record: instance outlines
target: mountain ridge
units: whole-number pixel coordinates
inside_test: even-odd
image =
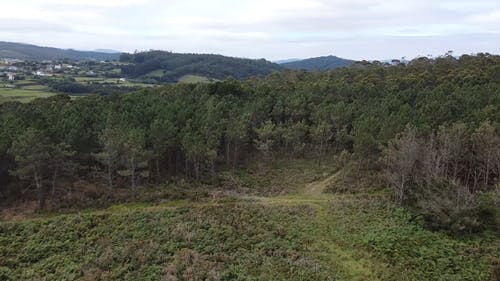
[[[281,63],[280,65],[288,69],[301,70],[310,70],[308,71],[317,70],[331,70],[337,68],[346,67],[351,65],[356,61],[338,57],[336,56],[330,55],[328,56],[315,57],[296,61]]]
[[[118,60],[120,53],[114,53],[90,51],[82,51],[71,49],[65,49],[50,47],[39,46],[31,44],[12,42],[0,41],[0,58],[4,58],[28,60],[40,61],[45,60],[59,60],[63,59],[82,60],[95,60],[99,61],[104,60]]]

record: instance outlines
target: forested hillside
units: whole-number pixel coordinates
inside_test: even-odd
[[[27,185],[36,187],[40,209],[44,206],[47,190],[56,189],[58,178],[88,178],[91,173],[100,172],[110,187],[123,182],[116,179],[130,177],[132,190],[145,181],[161,181],[173,175],[200,178],[230,167],[234,168],[255,155],[267,163],[280,155],[301,157],[313,155],[320,157],[345,152],[362,161],[366,171],[385,164],[400,204],[432,204],[428,200],[434,186],[441,186],[443,205],[456,189],[474,203],[464,202],[455,214],[443,214],[444,210],[414,206],[434,213],[429,217],[446,216],[441,219],[459,228],[470,222],[472,227],[484,227],[478,221],[457,223],[464,211],[479,205],[479,195],[495,187],[499,177],[500,57],[482,54],[477,56],[463,56],[458,59],[448,56],[433,60],[422,58],[405,65],[390,67],[371,64],[322,73],[290,72],[276,73],[264,79],[255,78],[242,82],[231,80],[209,84],[167,86],[120,96],[101,97],[93,96],[71,100],[67,95],[41,99],[28,104],[6,103],[1,106],[0,136],[2,198],[18,198],[32,193],[21,192]],[[142,57],[139,53],[130,59]]]
[[[278,65],[270,62],[263,59],[259,60],[243,59],[239,58],[227,57],[221,55],[203,54],[183,54],[160,51],[151,51],[132,54],[122,54],[119,61],[123,62],[130,63],[122,66],[122,73],[130,77],[146,76],[159,82],[176,82],[182,77],[186,75],[197,75],[215,79],[225,79],[229,77],[233,77],[238,79],[247,78],[253,76],[264,76],[283,69]]]
[[[334,56],[322,56],[324,57],[308,58],[310,59],[299,60],[288,62],[281,63],[280,65],[287,69],[302,70],[317,70],[315,71],[324,70],[331,70],[342,67],[346,67],[351,65],[356,61],[341,58]]]
[[[480,54],[475,56],[423,58],[395,66],[365,63],[328,72],[287,71],[240,81],[233,79],[212,83],[169,85],[128,94],[104,96],[93,95],[74,99],[61,95],[26,103],[8,102],[0,105],[0,204],[14,217],[29,202],[36,202],[38,211],[79,210],[83,207],[102,208],[125,202],[155,202],[159,205],[116,205],[104,211],[63,216],[17,223],[0,223],[0,232],[5,234],[0,250],[0,277],[10,279],[69,279],[86,278],[90,280],[191,279],[319,280],[337,278],[352,280],[496,280],[498,276],[498,251],[500,151],[500,56]],[[217,199],[222,189],[234,195]],[[37,243],[23,247],[25,240]],[[171,200],[193,199],[192,203]],[[261,197],[271,193],[282,197]],[[195,201],[210,196],[211,201]]]
[[[0,140],[2,198],[18,199],[31,195],[23,190],[32,185],[38,193],[39,207],[43,208],[47,192],[56,189],[58,179],[89,178],[89,174],[100,173],[110,187],[120,183],[117,178],[129,178],[132,191],[143,182],[161,181],[172,176],[183,176],[199,179],[229,168],[236,168],[254,155],[267,162],[283,155],[298,157],[314,156],[319,158],[344,152],[361,161],[365,171],[387,167],[389,182],[393,184],[399,203],[434,213],[428,215],[437,226],[464,228],[484,228],[479,220],[480,195],[495,188],[499,177],[500,60],[498,56],[481,54],[476,56],[463,56],[458,59],[448,56],[432,60],[424,58],[417,59],[408,64],[391,67],[374,64],[321,73],[290,72],[276,73],[263,79],[255,78],[242,82],[231,80],[209,84],[175,85],[143,90],[132,94],[106,97],[92,96],[73,100],[63,95],[34,101],[28,104],[6,103],[1,106],[0,122]],[[455,190],[469,199],[457,207],[436,205],[424,207],[430,196],[436,201],[435,186],[441,186],[439,190],[443,205],[456,197]],[[460,221],[470,208],[475,209],[472,221]],[[440,207],[452,208],[456,213],[448,213]]]
[[[117,60],[120,54],[118,53],[85,51],[80,51],[69,49],[62,49],[47,47],[43,47],[27,44],[7,42],[0,42],[0,58],[6,58],[37,61],[48,60],[60,60],[64,59],[79,60],[96,60],[100,61],[105,60]]]

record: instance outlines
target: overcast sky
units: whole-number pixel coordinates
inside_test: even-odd
[[[330,54],[353,59],[366,59],[413,58],[420,55],[441,55],[451,49],[456,54],[484,52],[500,54],[500,0],[411,0],[407,1],[381,0],[214,0],[207,1],[195,0],[174,1],[170,0],[0,0],[0,41],[24,42],[47,46],[90,50],[102,48],[124,51],[159,49],[178,52],[213,53],[240,57],[278,59],[315,57]]]

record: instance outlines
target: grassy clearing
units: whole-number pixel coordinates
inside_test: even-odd
[[[51,96],[57,94],[53,92],[50,92],[47,86],[39,84],[37,81],[28,79],[29,80],[18,80],[11,83],[0,83],[0,103],[11,101],[17,101],[25,103],[33,100],[37,98],[43,98]]]
[[[119,78],[113,78],[95,77],[87,77],[77,76],[79,77],[74,77],[77,82],[85,84],[90,83],[97,83],[101,84],[105,83],[116,84],[120,83],[119,80]]]
[[[224,175],[223,188],[233,184],[238,191],[237,195],[227,199],[179,200],[154,204],[144,203],[116,205],[104,210],[93,210],[72,214],[47,216],[15,222],[0,222],[0,280],[399,280],[495,280],[494,270],[498,268],[499,239],[491,234],[459,239],[426,230],[406,212],[393,206],[385,193],[327,194],[323,192],[338,175],[331,169],[317,166],[307,160],[292,160],[277,163],[272,167],[251,166],[244,171]]]
[[[124,81],[119,81],[119,78],[115,78],[93,77],[89,77],[77,76],[79,77],[74,77],[77,82],[84,84],[96,83],[97,84],[112,84],[117,86],[128,87],[151,87],[156,85],[151,84],[141,83],[133,81],[128,80]]]
[[[102,81],[103,79],[104,78],[94,77],[89,77],[79,76],[75,76],[74,79],[78,82],[85,82]],[[116,78],[115,81],[117,80]]]
[[[209,83],[214,81],[214,80],[204,76],[192,75],[183,75],[179,80],[180,83]]]
[[[17,101],[26,103],[31,101],[37,98],[43,98],[55,95],[55,93],[48,92],[43,90],[27,89],[8,88],[4,88],[0,87],[0,102]]]
[[[45,91],[49,91],[49,88],[45,85],[40,85],[37,84],[33,85],[27,85],[22,87],[22,89],[27,90]]]
[[[161,69],[157,69],[157,70],[152,71],[142,76],[147,77],[153,78],[156,77],[163,77],[161,76],[165,75],[165,71]]]

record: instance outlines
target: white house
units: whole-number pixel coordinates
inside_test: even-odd
[[[41,71],[37,71],[33,73],[34,75],[42,77],[45,76],[52,76],[52,75]]]

